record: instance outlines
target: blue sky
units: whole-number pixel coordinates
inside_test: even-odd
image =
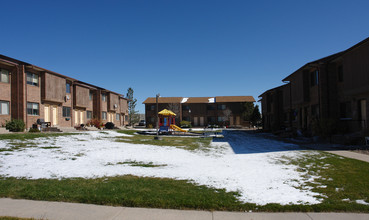
[[[134,95],[138,100],[137,109],[143,112],[145,107],[141,104],[146,98],[159,93],[163,96],[201,96],[252,95],[256,99],[263,91],[283,84],[280,80],[308,62],[349,48],[369,36],[369,1],[311,0],[250,1],[218,0],[207,1],[177,0],[85,1],[1,1],[1,16],[0,53],[119,93],[125,94],[129,86],[135,90]]]

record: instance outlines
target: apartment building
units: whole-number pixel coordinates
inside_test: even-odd
[[[158,111],[165,109],[169,109],[176,113],[176,122],[178,126],[181,121],[190,121],[193,126],[198,126],[202,127],[208,125],[213,125],[246,126],[249,122],[244,120],[242,116],[242,111],[244,103],[249,102],[256,102],[252,96],[219,96],[215,97],[158,97]],[[156,125],[156,98],[149,97],[144,101],[145,107],[146,124],[154,126]]]
[[[282,80],[286,84],[269,90],[260,95],[262,105],[263,125],[265,130],[275,130],[287,128],[294,130],[310,132],[314,123],[320,120],[327,119],[334,120],[338,128],[346,133],[362,131],[368,129],[367,117],[368,113],[369,87],[369,37],[361,42],[346,50],[306,64]]]
[[[72,127],[87,123],[91,118],[102,120],[103,123],[112,122],[118,126],[122,126],[127,124],[127,117],[128,112],[127,101],[122,95],[66,76],[37,66],[2,55],[0,55],[0,71],[1,75],[0,88],[0,125],[4,125],[9,119],[20,119],[24,121],[27,128],[31,127],[39,119],[43,119],[54,127]]]

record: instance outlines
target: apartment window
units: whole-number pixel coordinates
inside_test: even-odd
[[[343,102],[345,103],[340,103],[340,118],[343,119],[350,119],[352,118],[351,111],[351,103],[349,102]]]
[[[63,112],[63,117],[71,117],[71,108],[69,107],[63,107],[63,111],[62,114]]]
[[[125,121],[128,121],[128,116],[126,114],[125,119]]]
[[[33,73],[27,72],[27,84],[37,86],[39,85],[39,79],[38,75]]]
[[[107,112],[102,112],[102,120],[106,120],[107,118]]]
[[[216,122],[216,117],[207,117],[207,120],[208,124],[215,124]]]
[[[319,105],[315,105],[311,106],[311,115],[314,116],[319,117]]]
[[[120,114],[117,113],[116,116],[116,121],[119,121],[120,119]]]
[[[38,116],[39,114],[39,105],[40,104],[36,103],[27,102],[27,114],[29,115],[33,115]]]
[[[317,70],[310,73],[310,82],[311,86],[313,86],[318,85],[319,81],[319,71]]]
[[[224,122],[224,120],[225,122],[224,117],[219,116],[218,118],[218,122]]]
[[[188,111],[190,108],[190,106],[186,105],[182,105],[182,110],[184,111]]]
[[[215,106],[213,105],[207,105],[207,110],[215,110]]]
[[[102,94],[102,101],[106,102],[106,94]]]
[[[343,66],[341,65],[339,66],[338,67],[338,82],[343,82]]]
[[[89,93],[89,100],[93,100],[93,92],[91,90]]]
[[[9,115],[9,102],[7,101],[0,101],[0,115]]]
[[[66,93],[71,93],[71,84],[67,82],[66,85]]]
[[[92,119],[92,111],[87,111],[86,114],[87,119]]]
[[[155,105],[151,105],[150,108],[151,111],[155,110]]]
[[[0,69],[0,82],[7,83],[9,83],[9,71],[8,71],[4,69]]]
[[[182,121],[190,121],[190,117],[182,117]]]
[[[220,104],[222,105],[218,105],[218,110],[225,110],[226,109],[226,105],[224,104]]]

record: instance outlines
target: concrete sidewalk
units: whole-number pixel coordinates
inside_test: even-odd
[[[344,150],[328,150],[330,151],[326,151],[326,152],[334,154],[345,157],[353,159],[362,160],[360,161],[368,162],[369,164],[369,155],[365,154],[358,153],[350,151]]]
[[[105,206],[74,203],[37,201],[0,198],[0,216],[7,216],[28,218],[56,220],[66,219],[93,220],[97,219],[110,220],[116,219],[143,220],[147,219],[154,220],[183,220],[187,219],[192,220],[219,220],[223,219],[230,220],[268,220],[270,219],[283,220],[344,220],[348,219],[363,220],[369,220],[369,214],[349,213],[260,213],[230,212],[178,210],[164,209],[134,208]]]

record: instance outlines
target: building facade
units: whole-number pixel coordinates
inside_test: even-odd
[[[87,123],[92,119],[100,119],[103,123],[112,122],[119,127],[127,124],[126,117],[128,113],[127,100],[122,95],[60,74],[37,66],[2,55],[0,55],[0,125],[5,125],[6,121],[13,119],[20,119],[24,121],[27,128],[31,127],[39,119],[44,119],[45,122],[50,122],[51,126],[56,127],[72,127]]]
[[[336,129],[343,133],[349,133],[363,131],[368,129],[367,117],[369,108],[368,104],[369,96],[369,37],[363,41],[346,50],[306,64],[282,80],[286,84],[282,86],[269,90],[260,95],[262,105],[263,123],[264,129],[268,131],[289,128],[292,130],[298,130],[309,133],[313,130],[314,124],[322,120],[334,122]]]
[[[155,127],[156,123],[156,111],[160,111],[167,108],[177,114],[176,119],[177,126],[182,121],[187,121],[191,122],[192,126],[199,127],[203,127],[209,125],[245,126],[249,125],[249,122],[244,120],[242,115],[243,107],[246,102],[256,102],[252,96],[219,96],[215,97],[191,97],[187,98],[181,97],[158,97],[158,110],[156,107],[156,98],[147,98],[143,103],[145,106],[146,125]]]

